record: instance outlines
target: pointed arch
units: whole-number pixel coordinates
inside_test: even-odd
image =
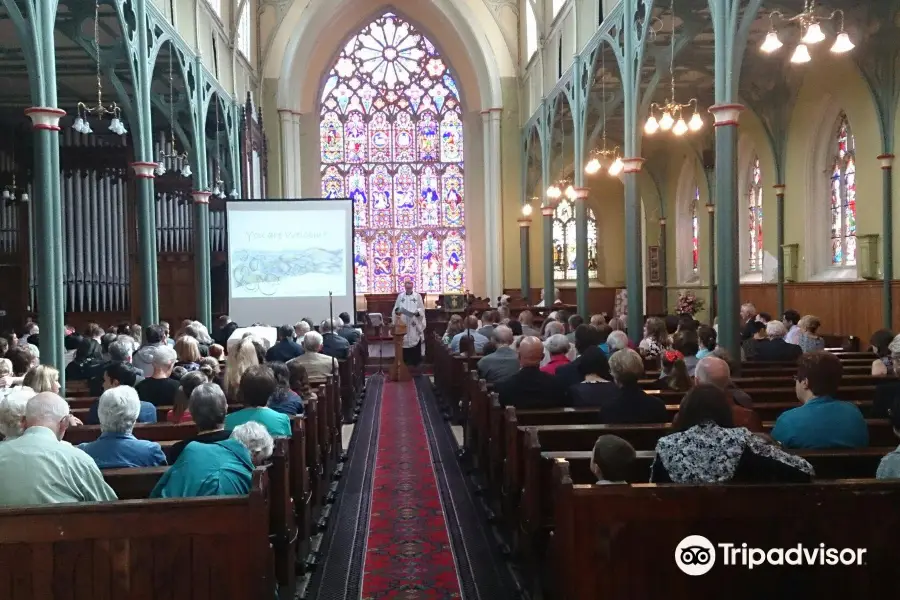
[[[322,193],[325,198],[350,198],[354,201],[356,293],[388,293],[400,291],[406,279],[413,279],[416,289],[425,293],[461,293],[466,290],[465,263],[465,224],[464,147],[461,98],[454,74],[430,39],[412,23],[393,11],[387,11],[372,19],[345,43],[327,75],[319,99]]]
[[[553,242],[553,258],[554,280],[559,281],[577,281],[576,264],[576,232],[575,201],[563,196],[555,206],[552,222]],[[593,209],[588,208],[588,230],[587,234],[588,256],[588,278],[594,280],[598,278],[597,242],[597,223]]]
[[[836,267],[852,267],[856,265],[856,142],[846,113],[841,111],[838,116],[836,125],[832,127],[831,159],[827,175],[829,180],[830,236],[830,263]]]
[[[747,166],[747,184],[745,192],[745,203],[747,214],[746,226],[747,236],[747,260],[744,267],[745,271],[751,273],[762,272],[764,255],[763,246],[763,176],[759,156],[754,153]]]
[[[676,189],[675,240],[676,278],[679,285],[700,283],[700,239],[699,234],[701,213],[700,196],[700,189],[698,183],[698,170],[696,160],[692,157],[688,157],[683,164]]]

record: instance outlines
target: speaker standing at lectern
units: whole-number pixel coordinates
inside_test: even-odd
[[[394,318],[403,320],[407,326],[407,332],[403,341],[403,361],[410,366],[419,366],[422,357],[421,348],[426,324],[424,303],[420,294],[413,292],[413,283],[410,279],[404,282],[405,291],[398,296],[393,310]]]

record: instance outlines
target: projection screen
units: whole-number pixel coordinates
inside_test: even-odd
[[[229,296],[229,317],[243,327],[258,322],[273,326],[294,323],[304,317],[309,317],[317,324],[329,316],[329,291],[332,295],[334,316],[346,311],[353,317],[355,309],[353,257],[353,207],[350,199],[310,199],[306,200],[235,200],[226,202],[228,239]]]

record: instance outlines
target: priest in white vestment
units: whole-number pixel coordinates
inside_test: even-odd
[[[402,320],[407,326],[407,332],[403,341],[403,361],[410,366],[418,366],[421,362],[422,357],[421,346],[424,336],[426,323],[424,302],[420,294],[413,292],[413,280],[406,280],[404,284],[405,291],[398,296],[393,310],[394,318]]]

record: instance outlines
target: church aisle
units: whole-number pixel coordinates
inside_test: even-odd
[[[412,382],[398,383],[385,383],[380,412],[380,423],[363,580],[363,599],[397,598],[424,598],[447,599],[460,597],[460,586],[430,451],[415,386]]]
[[[473,491],[456,456],[457,445],[449,425],[442,419],[428,377],[417,377],[414,383],[385,382],[379,374],[369,378],[366,398],[355,429],[336,502],[320,550],[321,560],[304,597],[319,600],[429,599],[506,600],[515,596],[509,575],[477,504]]]

